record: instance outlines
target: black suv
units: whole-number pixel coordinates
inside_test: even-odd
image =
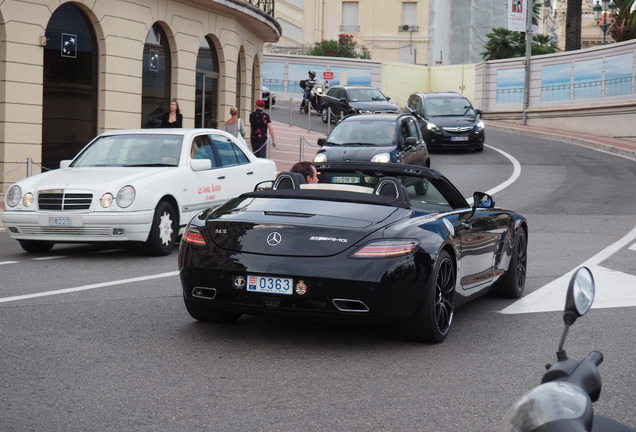
[[[429,150],[458,148],[482,151],[485,139],[484,124],[479,117],[481,111],[474,108],[465,96],[456,92],[425,93],[418,92],[410,95],[407,102],[406,109],[417,117],[423,134],[428,146]]]
[[[430,167],[430,160],[426,144],[417,123],[415,116],[406,113],[398,114],[386,114],[365,114],[351,115],[344,118],[336,125],[327,138],[319,138],[318,143],[321,147],[314,157],[314,162],[339,161],[361,161],[401,163],[421,166]]]
[[[366,85],[337,85],[330,88],[328,92],[323,96],[319,110],[321,114],[323,122],[327,123],[329,112],[333,123],[339,120],[341,116],[345,116],[350,114],[369,113],[398,113],[401,111],[398,106],[390,102],[390,98],[386,97],[380,90],[372,86]]]

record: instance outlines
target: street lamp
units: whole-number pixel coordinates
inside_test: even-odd
[[[594,17],[597,23],[600,27],[603,33],[603,45],[607,44],[606,43],[606,35],[607,31],[613,22],[613,18],[609,23],[607,20],[607,14],[608,10],[612,17],[618,8],[616,4],[613,0],[601,0],[597,0],[595,5],[593,7]],[[602,24],[600,22],[602,17]]]

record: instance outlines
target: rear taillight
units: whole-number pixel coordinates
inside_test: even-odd
[[[206,242],[204,237],[201,232],[194,228],[188,227],[185,232],[183,236],[183,241],[190,244],[195,245],[202,246],[206,246]]]
[[[382,240],[380,241],[375,241],[365,245],[360,248],[351,255],[352,258],[365,258],[369,259],[376,258],[386,258],[403,256],[411,254],[417,246],[417,242],[413,240]]]

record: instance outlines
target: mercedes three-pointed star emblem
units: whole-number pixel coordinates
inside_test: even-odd
[[[267,244],[271,246],[276,246],[280,244],[282,239],[282,236],[277,232],[273,232],[268,235],[267,240]]]

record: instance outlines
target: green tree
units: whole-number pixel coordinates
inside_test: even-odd
[[[500,27],[498,28],[493,28],[491,33],[487,34],[488,41],[485,46],[485,50],[480,54],[484,60],[490,60],[503,59],[524,56],[524,51],[521,51],[521,46],[523,42],[522,34],[520,32],[512,31],[506,28]]]
[[[519,57],[525,56],[525,34],[518,32],[499,27],[501,28],[492,28],[492,33],[487,34],[488,40],[485,46],[485,50],[481,53],[483,60],[492,60]],[[551,39],[550,35],[534,35],[532,41],[531,54],[536,55],[547,54],[556,52],[557,46]]]
[[[339,35],[338,41],[330,40],[325,40],[315,45],[315,47],[306,54],[316,56],[344,57],[351,58],[357,58],[370,59],[370,51],[363,47],[357,49],[357,42],[353,40],[353,35],[345,34],[344,33]]]
[[[636,0],[614,0],[618,7],[617,12],[611,17],[614,21],[609,30],[609,35],[617,42],[634,39],[636,39],[636,10],[632,10]]]

